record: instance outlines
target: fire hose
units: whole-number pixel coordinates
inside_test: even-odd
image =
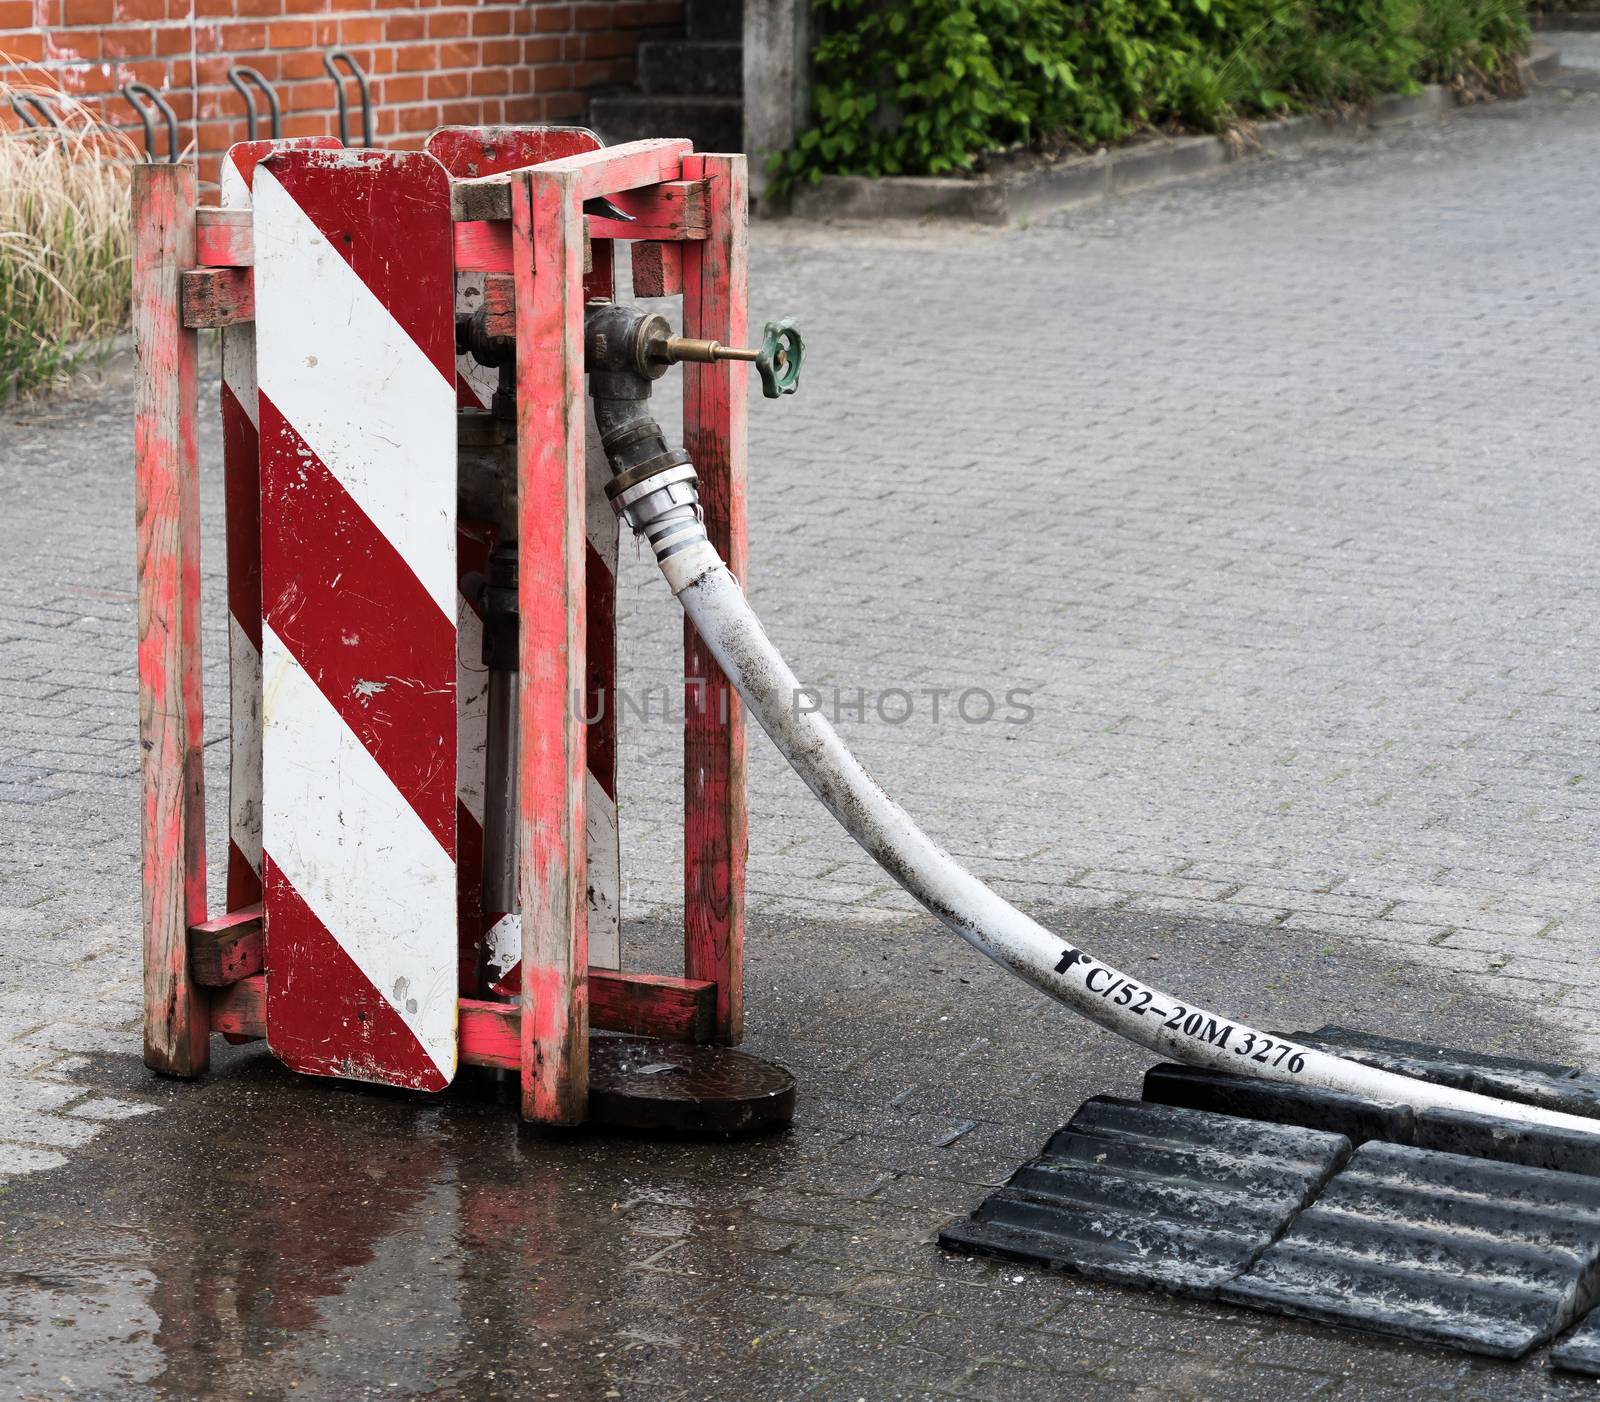
[[[791,391],[798,373],[799,341],[782,325],[769,329],[767,345],[760,354],[672,336],[664,317],[635,308],[596,303],[586,317],[586,360],[597,427],[613,474],[606,490],[617,516],[650,545],[669,587],[727,679],[797,774],[857,843],[917,901],[954,933],[1008,971],[1081,1015],[1153,1052],[1201,1067],[1329,1090],[1382,1102],[1468,1112],[1592,1133],[1598,1126],[1590,1119],[1440,1085],[1342,1058],[1227,1018],[1132,978],[1031,919],[968,872],[932,840],[862,767],[818,708],[796,705],[802,689],[703,529],[694,465],[682,449],[670,449],[648,409],[652,382],[677,360],[756,359],[769,395]]]

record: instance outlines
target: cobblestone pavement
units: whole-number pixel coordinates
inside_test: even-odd
[[[1013,900],[1127,959],[1159,952],[1167,980],[1266,1023],[1342,1021],[1594,1060],[1600,1049],[1595,654],[1597,271],[1589,254],[1600,194],[1586,173],[1600,129],[1600,95],[1583,74],[1534,97],[1006,231],[759,228],[751,257],[755,317],[797,314],[814,355],[797,399],[752,404],[751,595],[774,637],[878,777],[959,857]],[[1131,1090],[1140,1058],[1035,1001],[932,932],[757,736],[751,738],[751,1046],[793,1065],[809,1091],[795,1137],[757,1150],[748,1175],[671,1150],[557,1159],[563,1194],[614,1194],[622,1230],[666,1243],[635,1262],[636,1241],[593,1233],[628,1261],[650,1365],[581,1373],[597,1396],[822,1396],[1090,1394],[1533,1396],[1541,1376],[938,1257],[926,1233],[975,1199],[1094,1090]],[[0,1174],[69,1166],[22,1182],[0,1209],[15,1251],[44,1251],[41,1223],[63,1223],[125,1152],[156,1177],[197,1115],[232,1143],[218,1095],[240,1093],[236,1076],[185,1097],[129,1071],[138,1006],[131,492],[126,378],[89,396],[0,414]],[[669,967],[652,925],[679,902],[677,733],[658,716],[624,719],[622,814],[642,958]],[[651,565],[623,570],[625,679],[636,698],[670,695],[678,621]],[[296,1087],[298,1102],[423,1132],[428,1110]],[[67,1387],[0,1345],[0,1376],[41,1393],[159,1383],[159,1368]],[[1032,720],[966,724],[953,709],[1016,689]],[[194,1221],[146,1216],[145,1246],[174,1232],[198,1278],[208,1274]],[[381,1350],[361,1378],[304,1367],[308,1383],[350,1393],[387,1382]],[[224,716],[208,726],[212,817],[225,813]],[[43,1288],[4,1277],[0,1313],[25,1317]],[[218,437],[208,428],[208,531],[220,538]],[[927,1146],[966,1122],[982,1132],[970,1161]],[[225,697],[224,633],[206,635],[209,696]],[[128,1249],[128,1293],[173,1267]],[[661,1252],[677,1244],[704,1286],[692,1298]],[[220,545],[206,560],[213,626],[222,624]],[[557,1212],[550,1229],[576,1260],[584,1235]],[[686,1343],[702,1317],[721,1351],[714,1361]],[[243,1057],[243,1091],[285,1081]],[[540,1275],[543,1246],[499,1267]],[[258,1221],[264,1251],[287,1227],[270,1214]],[[136,1333],[156,1304],[104,1324]],[[84,1285],[79,1331],[106,1299]],[[577,1358],[569,1299],[560,1357]],[[730,1222],[745,1251],[708,1244]],[[420,1181],[436,1192],[449,1146]]]

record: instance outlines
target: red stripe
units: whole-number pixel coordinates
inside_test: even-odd
[[[591,543],[586,549],[586,612],[587,616],[586,679],[586,755],[588,769],[609,798],[616,800],[617,722],[615,710],[616,623],[615,618],[615,583],[612,571]]]
[[[229,148],[226,159],[241,173],[247,188],[252,188],[255,169],[260,161],[277,150],[302,149],[340,149],[341,142],[335,137],[303,137],[237,143]]]
[[[585,300],[612,300],[614,296],[614,241],[596,239],[591,242],[591,271],[584,275],[583,287]]]
[[[300,152],[268,158],[268,166],[289,196],[370,289],[450,384],[456,384],[453,286],[439,272],[453,268],[453,244],[448,173],[439,162],[417,152],[340,150]]]
[[[456,719],[455,629],[395,549],[262,392],[262,554],[266,620],[446,850],[454,851]]]
[[[267,1040],[270,1049],[298,1072],[380,1082],[436,1092],[448,1084],[410,1029],[349,957],[268,855],[263,860],[268,918]],[[280,962],[270,959],[270,949],[292,944],[293,959]]]
[[[229,846],[227,872],[227,907],[231,911],[262,901],[262,882],[236,843],[230,841]]]
[[[227,557],[229,610],[259,654],[261,647],[260,504],[258,431],[230,386],[224,381],[221,392],[226,510],[225,534]]]
[[[491,524],[469,519],[457,519],[457,570],[458,584],[469,574],[486,574],[490,555],[496,540],[495,528]],[[468,600],[474,612],[481,618],[482,610],[479,601]]]

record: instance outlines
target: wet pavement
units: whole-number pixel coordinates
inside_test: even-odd
[[[74,1082],[160,1109],[104,1132],[64,1169],[29,1176],[0,1192],[0,1395],[22,1397],[727,1399],[974,1397],[1532,1397],[1589,1394],[1531,1360],[1515,1366],[944,1254],[933,1242],[1093,1093],[1135,1094],[1149,1057],[1018,986],[925,921],[857,926],[762,920],[751,930],[752,1050],[792,1068],[802,1088],[793,1128],[744,1142],[659,1141],[612,1132],[529,1132],[490,1072],[438,1100],[294,1077],[257,1047],[219,1048],[212,1076],[194,1086],[153,1079],[131,1055],[71,1058]],[[1560,1057],[1571,1048],[1504,1005],[1469,997],[1448,977],[1302,933],[1218,922],[1075,911],[1068,924],[1087,946],[1207,1001],[1258,1010],[1264,1025],[1290,1030],[1330,1019],[1375,1029],[1427,1025],[1439,1038]],[[634,946],[667,961],[667,936],[635,929]]]
[[[1597,267],[1599,92],[1570,74],[1536,97],[1008,230],[757,228],[751,249],[754,318],[797,312],[814,348],[802,396],[752,411],[752,593],[769,629],[807,679],[835,688],[850,744],[963,862],[1089,949],[1266,1027],[1348,1026],[1593,1065],[1600,1048],[1594,609]],[[138,890],[129,400],[126,383],[0,415],[0,1398],[517,1397],[673,1399],[1135,1397],[1494,1399],[1593,1394],[1532,1360],[1512,1366],[941,1254],[933,1242],[1094,1093],[1135,1094],[1148,1058],[1026,992],[926,923],[835,827],[760,737],[752,736],[748,1048],[792,1068],[802,1089],[794,1128],[747,1144],[658,1143],[617,1135],[531,1136],[485,1084],[433,1102],[294,1078],[257,1049],[217,1050],[215,1074],[195,1087],[153,1082],[138,1063]],[[621,782],[629,914],[672,923],[681,887],[680,730],[658,722],[624,734]],[[856,690],[1035,687],[1029,726],[851,720]],[[677,675],[680,620],[652,565],[623,554],[622,657],[632,680],[665,689]],[[219,465],[213,418],[204,425],[208,697],[226,695]],[[214,876],[221,868],[226,716],[207,717]],[[625,947],[632,967],[679,971],[661,927],[632,926]]]

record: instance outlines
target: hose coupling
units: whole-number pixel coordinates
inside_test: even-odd
[[[685,454],[680,452],[667,455],[680,460],[660,466],[649,465],[614,477],[605,490],[615,513],[638,535],[646,536],[659,563],[705,537],[694,467]]]

